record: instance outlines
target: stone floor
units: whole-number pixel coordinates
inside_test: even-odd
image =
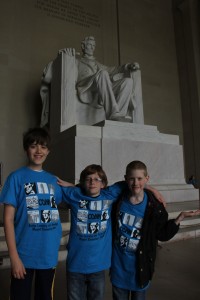
[[[162,248],[158,248],[155,274],[151,285],[147,293],[147,300],[197,300],[200,296],[200,238],[196,238],[162,245]],[[62,300],[66,299],[65,280],[65,261],[59,263],[55,283],[55,296],[54,300]],[[9,278],[9,269],[0,269],[0,300],[8,300]],[[112,299],[111,294],[111,285],[107,276],[106,289],[106,293],[105,300],[108,300]]]

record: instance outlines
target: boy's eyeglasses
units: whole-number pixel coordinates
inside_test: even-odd
[[[86,177],[85,182],[93,182],[93,181],[97,183],[98,182],[102,182],[102,179],[100,178],[87,178]]]

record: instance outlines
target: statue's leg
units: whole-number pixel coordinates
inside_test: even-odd
[[[113,90],[120,113],[124,118],[127,114],[128,109],[132,94],[133,86],[133,82],[132,78],[123,78],[114,82],[113,83]]]
[[[119,109],[113,92],[112,85],[108,72],[105,70],[101,70],[96,77],[96,82],[95,82],[97,89],[97,90],[99,97],[99,104],[103,106],[104,106],[105,111],[106,115],[106,119],[112,119],[113,116],[119,115]]]

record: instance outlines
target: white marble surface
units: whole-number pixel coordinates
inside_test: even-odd
[[[75,144],[75,165],[76,183],[80,182],[79,181],[81,171],[88,165],[93,164],[100,164],[100,166],[102,162],[101,159],[101,141],[99,138],[89,137],[82,137],[78,136],[80,137],[76,137]]]
[[[100,126],[102,129],[102,138],[106,138],[125,139],[137,141],[154,142],[166,144],[166,143],[171,144],[179,144],[179,136],[175,135],[163,134],[159,132],[157,126],[148,125],[132,123],[128,123],[120,122],[106,120],[96,124],[96,126]]]
[[[167,203],[179,202],[186,201],[190,201],[199,199],[199,190],[194,188],[192,185],[190,189],[188,189],[188,184],[178,185],[173,185],[166,184],[168,185],[159,186],[161,185],[154,185],[162,194],[165,198]]]
[[[183,166],[182,147],[178,145],[164,144],[160,143],[156,143],[141,141],[132,141],[123,139],[119,140],[113,139],[106,139],[106,138],[102,140],[102,164],[106,171],[108,177],[111,182],[122,179],[125,172],[125,168],[127,164],[131,161],[136,160],[141,160],[146,164],[149,171],[150,179],[151,184],[178,184],[185,183]]]

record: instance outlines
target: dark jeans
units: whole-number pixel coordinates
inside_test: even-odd
[[[113,300],[145,300],[145,296],[146,292],[145,290],[141,291],[131,291],[124,289],[113,286],[112,287]],[[130,297],[131,295],[131,299]]]
[[[31,295],[32,283],[34,274],[35,272],[35,294],[34,299],[37,300],[52,300],[53,298],[53,288],[55,273],[55,268],[51,269],[36,269],[38,270],[30,269],[26,269],[26,272],[25,279],[17,279],[12,276],[11,278],[10,295],[10,300],[29,300],[31,299]]]
[[[70,272],[67,272],[67,299],[70,300],[102,300],[104,299],[105,285],[105,273],[106,272],[103,271],[94,273],[86,274]]]

